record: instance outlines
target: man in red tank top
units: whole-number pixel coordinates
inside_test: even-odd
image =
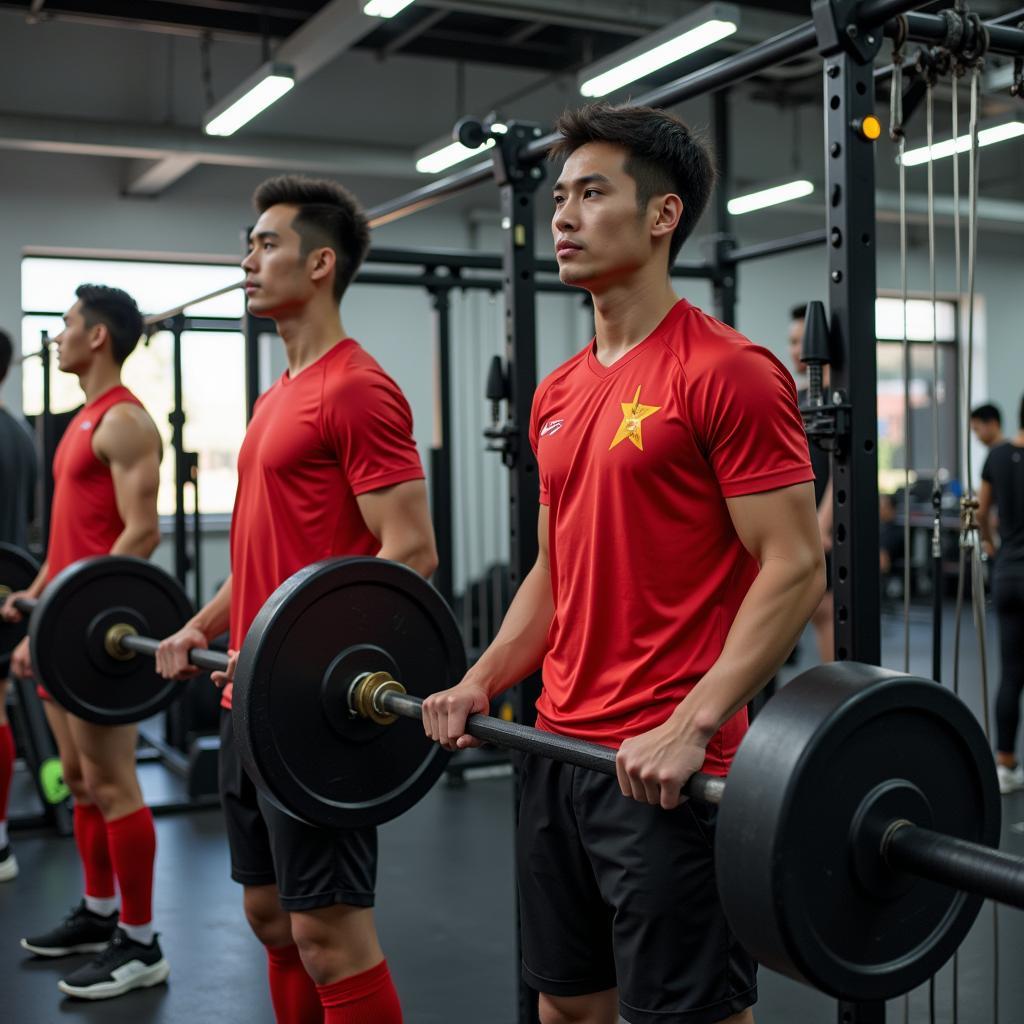
[[[238,651],[256,614],[274,590],[301,567],[334,555],[375,555],[403,562],[426,576],[437,566],[422,467],[412,435],[412,415],[402,392],[367,351],[344,332],[338,303],[369,249],[369,229],[353,196],[333,182],[286,177],[266,181],[254,195],[259,214],[244,267],[249,312],[274,319],[285,347],[289,370],[258,399],[238,460],[238,486],[231,526],[231,575],[216,596],[180,632],[160,645],[157,666],[170,679],[188,674],[187,652],[229,629],[231,652]],[[373,915],[377,832],[373,828],[332,831],[312,828],[287,815],[257,792],[238,761],[230,713],[232,669],[213,678],[224,686],[219,779],[227,826],[233,879],[243,885],[243,905],[251,928],[267,949],[270,995],[280,1024],[336,1024],[353,1021],[399,1024],[402,1012],[376,934]]]
[[[449,749],[474,744],[463,732],[467,714],[486,713],[494,696],[541,668],[538,727],[617,748],[617,780],[531,755],[524,761],[517,845],[524,979],[540,993],[541,1020],[612,1024],[621,1017],[632,1024],[750,1024],[756,995],[755,966],[732,936],[716,894],[713,858],[714,809],[691,801],[680,806],[680,789],[698,769],[724,776],[746,728],[745,706],[780,666],[820,598],[824,581],[809,458],[792,379],[774,356],[674,294],[668,269],[705,208],[715,176],[710,153],[679,119],[660,110],[597,105],[562,116],[554,155],[565,162],[553,192],[552,231],[562,283],[586,289],[593,298],[596,333],[590,344],[543,380],[534,397],[531,433],[540,479],[539,558],[523,581],[494,641],[459,685],[424,703],[424,728]]]
[[[77,300],[64,316],[64,330],[56,339],[60,370],[77,375],[87,401],[67,427],[53,459],[54,490],[47,557],[31,587],[7,600],[2,613],[10,620],[19,617],[12,600],[19,596],[38,597],[61,570],[84,557],[113,554],[148,557],[159,543],[157,497],[161,444],[160,434],[139,400],[121,382],[122,364],[135,347],[145,326],[134,300],[120,289],[84,284],[76,290]],[[170,972],[153,929],[151,909],[155,838],[151,811],[145,806],[136,773],[136,725],[100,726],[74,717],[48,698],[41,679],[39,689],[58,746],[64,778],[74,797],[74,834],[84,869],[85,893],[82,902],[63,922],[49,931],[22,940],[22,946],[39,956],[54,957],[93,951],[99,955],[58,982],[64,994],[99,1000],[162,982]],[[27,639],[12,654],[12,672],[31,677],[32,668]],[[121,894],[119,917],[115,883]]]

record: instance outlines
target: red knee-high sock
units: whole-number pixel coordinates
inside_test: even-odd
[[[272,1003],[277,1024],[323,1024],[324,1013],[316,987],[304,968],[296,944],[282,947],[266,947],[268,962],[268,977]]]
[[[0,728],[0,822],[7,820],[7,811],[11,780],[13,775],[15,755],[15,745],[12,732],[9,723],[4,723]]]
[[[402,1024],[402,1013],[398,997],[385,960],[370,970],[329,985],[316,986],[324,1009],[324,1024]]]
[[[82,804],[75,802],[73,823],[76,843],[83,867],[85,882],[85,894],[100,899],[114,898],[115,893],[114,875],[108,843],[107,826],[98,807],[91,804]]]
[[[150,809],[145,806],[121,818],[107,822],[107,832],[113,869],[121,892],[121,923],[131,926],[148,924],[152,918],[152,900],[153,872],[156,848],[156,834]]]

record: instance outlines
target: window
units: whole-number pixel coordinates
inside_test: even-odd
[[[937,409],[940,477],[944,481],[959,479],[960,474],[958,412],[959,376],[956,326],[957,306],[953,301],[938,301],[935,311],[935,333],[938,339],[938,375],[934,368],[932,304],[930,300],[912,299],[907,302],[907,335],[910,341],[910,428],[909,461],[912,479],[933,479],[936,465],[934,446],[933,409]],[[904,420],[903,312],[901,299],[882,297],[876,301],[878,436],[879,488],[891,494],[904,486],[904,472],[908,459]]]
[[[199,455],[199,496],[203,513],[230,513],[235,493],[237,456],[245,426],[244,340],[239,330],[244,300],[240,289],[185,308],[187,318],[203,317],[203,330],[184,330],[181,340],[185,448]],[[159,313],[242,279],[237,265],[195,264],[43,257],[26,257],[22,262],[22,352],[38,352],[42,330],[54,337],[63,327],[61,316],[75,301],[75,288],[84,281],[121,287],[135,298],[144,315]],[[162,516],[175,512],[174,461],[169,420],[174,398],[173,335],[165,330],[143,340],[125,363],[123,381],[142,400],[162,435],[165,447],[158,504]],[[55,351],[51,350],[51,409],[57,413],[78,407],[84,399],[75,377],[57,371]],[[39,359],[29,359],[23,366],[23,408],[28,415],[42,412],[42,368]]]

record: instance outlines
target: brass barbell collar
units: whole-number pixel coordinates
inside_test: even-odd
[[[391,725],[396,719],[397,715],[382,710],[378,701],[385,692],[407,693],[405,687],[388,673],[382,671],[362,674],[353,681],[349,693],[349,706],[352,713],[381,725]]]

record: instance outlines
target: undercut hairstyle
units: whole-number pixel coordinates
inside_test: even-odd
[[[549,152],[550,158],[563,161],[579,148],[590,143],[604,142],[622,147],[628,152],[623,169],[635,180],[638,207],[641,214],[646,210],[649,200],[656,195],[675,194],[682,200],[683,210],[669,245],[669,268],[673,264],[683,244],[693,231],[707,205],[716,177],[715,165],[708,144],[681,120],[670,113],[647,106],[616,106],[606,103],[594,103],[562,114],[554,128],[562,136]]]
[[[254,206],[261,214],[272,206],[286,204],[298,207],[298,212],[291,225],[301,238],[301,253],[304,258],[315,248],[328,247],[334,251],[336,259],[333,293],[336,300],[340,301],[351,281],[366,257],[370,244],[369,226],[361,206],[353,194],[337,182],[294,175],[285,175],[268,179],[257,188],[253,197]]]
[[[0,385],[6,379],[11,363],[13,355],[13,345],[10,335],[5,331],[0,328]]]
[[[985,403],[971,410],[970,419],[988,423],[994,423],[1001,428],[1002,425],[1002,418],[1001,413],[997,406],[991,403]]]
[[[83,284],[77,288],[75,293],[81,304],[83,317],[87,327],[91,328],[100,323],[106,326],[111,340],[111,352],[116,363],[121,366],[137,345],[146,325],[134,299],[127,293],[119,288],[90,284]]]
[[[802,320],[806,318],[807,303],[802,303],[792,307],[790,311],[790,316],[791,320]]]

